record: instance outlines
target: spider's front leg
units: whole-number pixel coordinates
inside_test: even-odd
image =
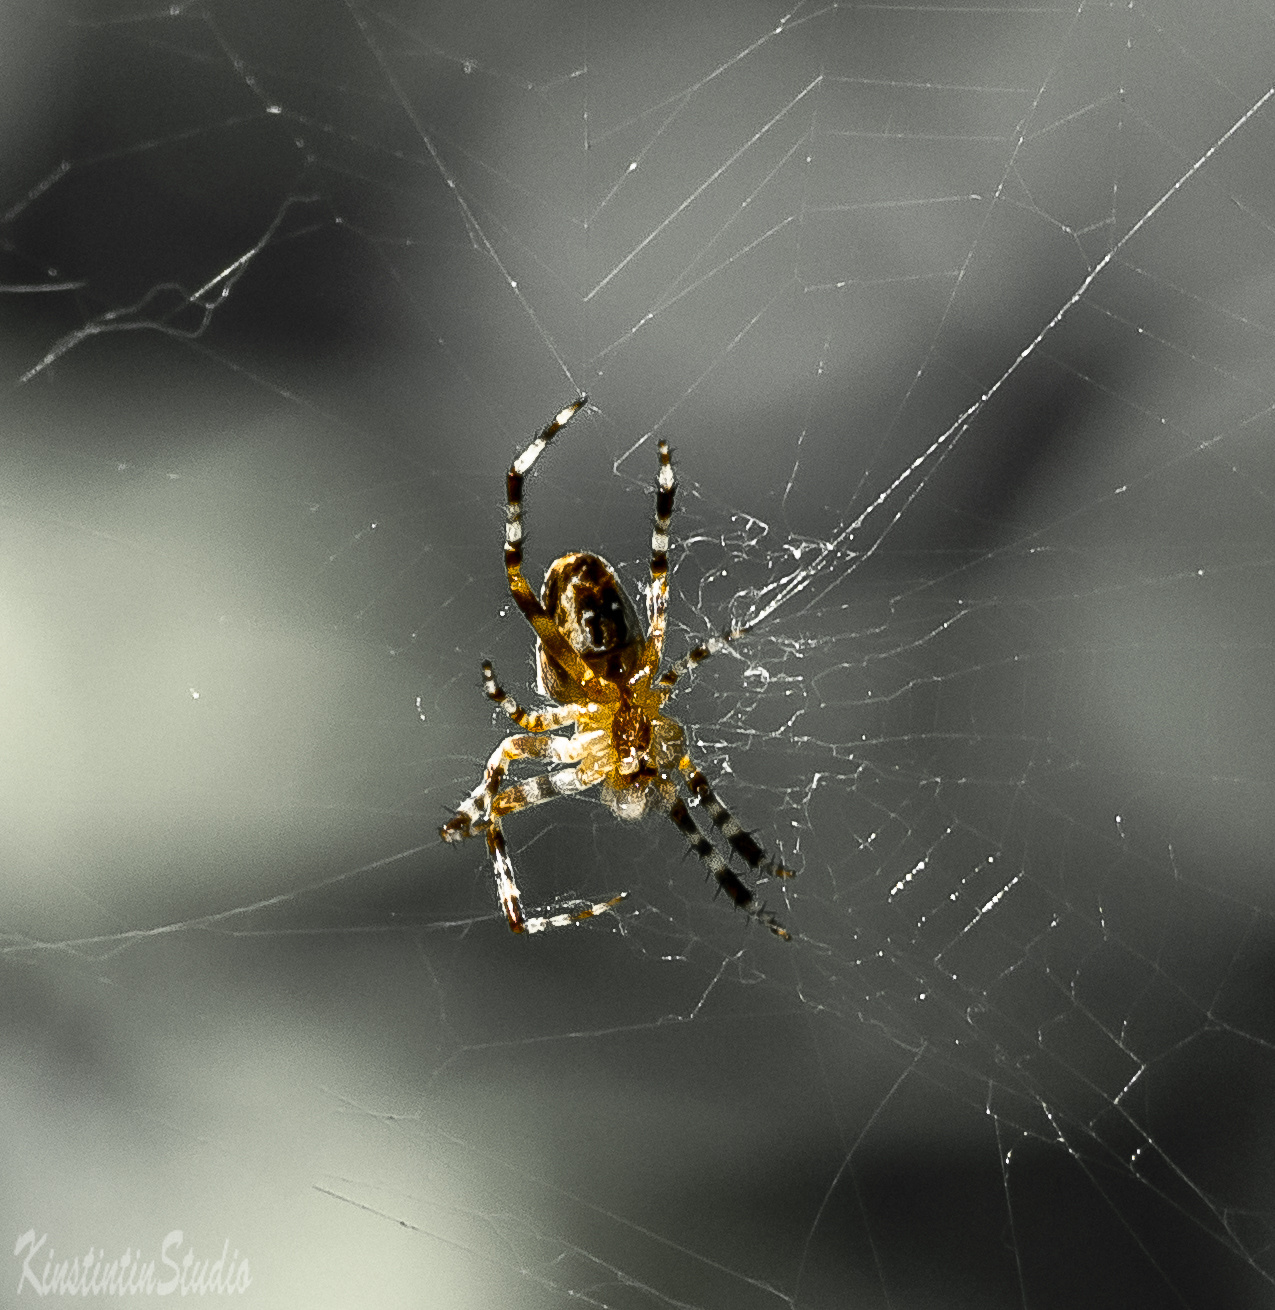
[[[542,452],[553,438],[587,403],[587,396],[582,396],[560,411],[512,463],[506,478],[506,518],[504,556],[508,584],[512,598],[537,635],[541,644],[579,685],[586,687],[594,682],[596,674],[559,630],[523,574],[524,535],[522,502],[524,481]]]
[[[663,652],[667,620],[670,529],[676,494],[676,485],[670,447],[661,439],[658,445],[659,467],[655,513],[652,526],[650,569],[650,583],[648,593],[648,635],[644,662],[654,670],[658,668]]]

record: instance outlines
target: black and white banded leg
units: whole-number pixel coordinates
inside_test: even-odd
[[[662,655],[667,623],[670,526],[675,503],[676,487],[670,448],[664,440],[658,442],[659,468],[655,512],[651,537],[650,584],[648,595],[648,631],[646,653],[646,663],[656,668]]]
[[[769,855],[751,833],[746,830],[717,797],[705,776],[687,756],[679,762],[679,768],[686,778],[689,789],[701,807],[730,844],[733,850],[759,875],[786,878],[793,876],[794,872]]]
[[[514,461],[507,474],[507,499],[505,552],[507,569],[511,577],[516,573],[521,574],[523,529],[522,520],[522,495],[524,479],[551,440],[587,403],[587,396],[583,395],[557,414]]]
[[[441,827],[440,834],[445,841],[453,843],[463,841],[482,829],[490,815],[492,805],[511,762],[522,759],[549,759],[562,763],[571,763],[579,759],[587,737],[579,735],[571,738],[528,734],[511,736],[502,741],[489,758],[481,781],[461,805],[454,816]]]
[[[712,656],[726,649],[735,641],[750,631],[749,627],[739,627],[711,637],[705,642],[695,647],[680,659],[665,670],[656,681],[656,685],[671,688],[690,670]]]
[[[503,835],[502,819],[527,807],[540,804],[559,796],[574,793],[594,783],[597,779],[582,779],[577,766],[533,777],[503,790],[491,800],[489,817],[484,825],[488,849],[492,859],[500,904],[512,931],[532,934],[551,928],[568,926],[598,915],[620,903],[628,893],[620,893],[597,903],[577,902],[584,908],[528,917],[524,912],[511,861]]]
[[[524,535],[522,501],[524,481],[537,459],[553,438],[587,403],[587,396],[582,395],[557,414],[514,461],[508,471],[506,481],[507,496],[504,559],[511,596],[549,653],[581,686],[587,686],[596,676],[557,628],[523,574]]]
[[[486,830],[487,843],[495,872],[500,903],[510,928],[513,932],[533,934],[551,928],[570,926],[601,914],[619,904],[628,894],[622,893],[603,901],[590,904],[581,902],[584,907],[576,910],[565,910],[546,915],[526,916],[523,911],[520,892],[516,884],[512,862],[509,857],[502,829],[497,820],[492,820]]]
[[[670,817],[697,856],[703,861],[709,872],[716,878],[720,890],[725,891],[735,905],[784,940],[791,940],[791,935],[775,916],[756,900],[755,894],[729,867],[725,860],[696,826],[684,801],[677,797],[669,809]]]
[[[583,707],[576,705],[563,705],[535,711],[526,710],[497,683],[492,662],[484,660],[482,664],[483,689],[488,698],[495,702],[516,724],[527,732],[536,733],[559,729],[579,720]]]

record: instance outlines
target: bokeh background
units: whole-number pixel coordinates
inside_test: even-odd
[[[199,1261],[231,1250],[250,1262],[252,1306],[953,1307],[1273,1305],[1273,787],[1275,26],[1265,5],[683,5],[69,0],[0,14],[0,939],[5,1240],[46,1236],[39,1259],[158,1257],[169,1232]],[[567,549],[598,550],[642,588],[658,437],[674,444],[679,476],[670,654],[735,621],[757,627],[680,689],[674,705],[725,800],[800,876],[760,890],[794,935],[787,945],[730,912],[662,819],[625,826],[590,798],[564,800],[507,824],[529,906],[629,892],[620,913],[526,941],[506,931],[481,843],[446,849],[436,831],[506,727],[479,692],[482,656],[527,700],[533,638],[508,601],[500,555],[504,469],[537,428],[581,390],[592,398],[528,483],[529,575]],[[18,1255],[0,1277],[35,1300]]]

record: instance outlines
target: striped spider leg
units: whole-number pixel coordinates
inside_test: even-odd
[[[677,796],[668,811],[672,821],[733,903],[784,940],[791,940],[791,934],[765,906],[756,903],[755,893],[731,870],[725,859],[701,833],[684,801]],[[794,873],[769,856],[751,833],[747,832],[717,797],[707,780],[687,754],[678,763],[679,770],[685,775],[689,790],[736,853],[758,874],[786,878]]]
[[[578,762],[588,738],[536,735],[573,724],[579,717],[581,707],[568,705],[527,712],[498,685],[491,662],[484,660],[482,666],[484,692],[527,734],[506,737],[489,758],[482,780],[440,832],[445,841],[457,842],[483,831],[495,871],[500,904],[512,931],[534,933],[549,927],[566,926],[601,913],[624,899],[624,893],[575,911],[528,917],[523,912],[521,898],[503,834],[502,818],[520,810],[581,789],[577,765],[536,776],[499,791],[510,763],[522,759],[545,759],[564,764]]]
[[[669,447],[662,439],[659,443],[659,488],[651,546],[651,630],[648,663],[658,668],[665,636],[669,533],[676,489]],[[693,796],[735,851],[755,872],[786,878],[794,873],[769,856],[718,799],[703,773],[694,765],[689,755],[683,755],[677,763]],[[679,797],[669,806],[669,817],[735,905],[744,909],[786,941],[791,935],[764,906],[750,909],[755,894],[735,874],[699,830],[683,800]],[[742,626],[696,646],[657,678],[655,683],[669,695],[684,673],[721,651],[749,630]]]

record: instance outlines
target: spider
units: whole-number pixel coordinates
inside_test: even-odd
[[[774,860],[725,808],[687,752],[683,727],[662,710],[681,676],[746,632],[744,627],[714,636],[660,673],[667,618],[669,530],[676,489],[670,447],[660,439],[658,483],[651,546],[647,633],[642,634],[635,609],[612,566],[594,553],[571,553],[553,561],[538,600],[523,574],[522,496],[524,479],[552,439],[588,402],[584,394],[558,413],[514,461],[508,472],[504,558],[511,596],[536,633],[537,691],[555,704],[535,711],[525,709],[499,685],[491,662],[482,661],[482,689],[525,733],[506,737],[490,756],[482,779],[439,833],[450,844],[483,833],[494,865],[499,901],[512,931],[532,933],[583,921],[617,905],[627,892],[575,911],[527,917],[524,913],[502,827],[503,819],[531,806],[600,784],[600,798],[619,818],[635,821],[651,809],[665,812],[735,905],[786,941],[791,937],[699,830],[674,782],[675,772],[738,856],[757,873],[788,878],[793,872]],[[560,767],[500,789],[511,761],[543,760]],[[550,735],[572,724],[573,736]]]

